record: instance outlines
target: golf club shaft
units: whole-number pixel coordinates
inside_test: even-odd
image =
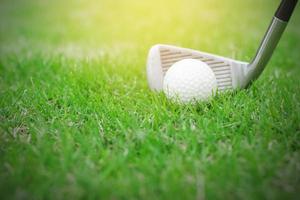
[[[254,58],[247,68],[248,80],[250,81],[247,81],[249,84],[254,80],[261,74],[271,57],[284,31],[293,12],[298,0],[282,0],[280,5],[274,16],[268,29]]]

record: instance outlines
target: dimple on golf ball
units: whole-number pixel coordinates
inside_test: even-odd
[[[217,81],[215,76],[213,72],[209,66],[205,63],[201,61],[193,59],[184,59],[172,65],[167,72],[164,79],[163,85],[163,89],[167,97],[168,98],[184,104],[187,103],[193,103],[199,101],[205,101],[214,95],[217,89]]]

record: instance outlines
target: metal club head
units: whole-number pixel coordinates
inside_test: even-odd
[[[184,59],[196,59],[206,63],[212,70],[216,76],[218,88],[218,92],[222,92],[237,89],[241,89],[246,87],[259,77],[270,59],[284,31],[296,5],[298,0],[282,0],[282,1],[268,29],[256,54],[256,55],[250,63],[244,62],[207,53],[195,50],[168,45],[159,44],[152,47],[149,52],[147,63],[147,77],[150,88],[155,91],[161,91],[163,88],[163,82],[165,74],[172,65],[177,62]]]
[[[149,51],[147,67],[148,82],[151,89],[158,91],[162,90],[163,86],[163,81],[165,74],[172,65],[177,62],[184,59],[196,59],[206,63],[210,67],[214,73],[217,79],[218,91],[224,91],[237,88],[240,86],[240,80],[243,75],[243,68],[247,67],[248,63],[237,61],[227,58],[194,50],[167,45],[155,45]]]

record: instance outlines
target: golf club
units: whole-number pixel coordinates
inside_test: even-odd
[[[215,75],[217,80],[218,91],[223,92],[228,90],[245,88],[258,78],[264,69],[271,57],[284,31],[293,12],[298,0],[282,0],[276,12],[256,54],[252,61],[249,63],[219,56],[195,50],[177,47],[175,46],[158,44],[151,48],[148,55],[147,66],[147,77],[150,88],[155,91],[161,91],[163,88],[163,82],[165,74],[172,65],[177,62],[184,59],[196,59],[206,63],[211,68]]]

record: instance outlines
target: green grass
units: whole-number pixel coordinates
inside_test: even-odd
[[[198,49],[242,60],[249,60],[254,54],[258,45],[279,2],[271,0],[262,1],[258,0],[203,1],[195,0],[142,1],[138,0],[66,1],[51,0],[45,1],[3,0],[0,5],[0,199],[237,199],[298,199],[300,194],[300,66],[299,62],[300,42],[300,11],[298,7],[271,61],[262,76],[249,89],[221,95],[208,103],[200,103],[194,106],[181,106],[170,103],[163,95],[150,92],[146,81],[145,64],[147,52],[150,46],[156,43],[166,43]]]

